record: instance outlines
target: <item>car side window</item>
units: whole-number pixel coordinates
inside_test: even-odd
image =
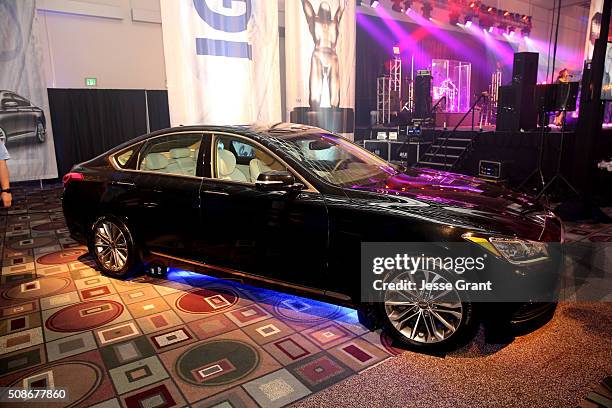
[[[202,139],[201,134],[177,134],[158,137],[151,140],[145,145],[140,155],[138,169],[145,171],[188,176],[196,176],[197,160]]]
[[[14,95],[14,101],[18,103],[16,104],[21,107],[30,106],[30,105],[29,101],[18,95]]]
[[[17,102],[13,99],[13,95],[12,94],[6,93],[3,97],[1,103],[2,103],[2,107],[7,107],[7,103],[12,102]]]
[[[270,154],[262,149],[244,139],[236,137],[224,135],[217,135],[213,147],[213,178],[254,184],[261,173],[276,170],[287,170],[284,166]]]
[[[131,148],[122,152],[121,152],[115,156],[115,160],[119,167],[123,168],[123,169],[127,168],[127,165],[129,161],[133,155],[135,150],[135,148]]]

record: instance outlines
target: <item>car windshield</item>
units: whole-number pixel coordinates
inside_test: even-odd
[[[367,184],[376,183],[398,173],[396,167],[364,149],[343,138],[327,133],[311,133],[275,139],[275,143],[283,150],[313,173],[331,183],[340,186],[351,186],[357,184]]]

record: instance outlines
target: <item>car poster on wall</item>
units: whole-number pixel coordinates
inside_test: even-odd
[[[43,65],[43,60],[37,34],[35,30],[35,0],[2,0],[0,4],[0,142],[4,143],[11,157],[8,163],[11,181],[21,181],[53,178],[58,177],[53,138],[51,128],[46,82]]]

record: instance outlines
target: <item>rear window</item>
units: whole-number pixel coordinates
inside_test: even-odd
[[[117,163],[121,168],[125,168],[133,154],[135,149],[132,148],[128,150],[123,152],[122,152],[115,156],[115,159]]]

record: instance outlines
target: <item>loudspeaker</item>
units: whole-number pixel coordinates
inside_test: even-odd
[[[514,54],[512,81],[512,85],[516,86],[516,103],[515,108],[518,112],[518,128],[525,130],[535,129],[537,121],[537,110],[535,106],[535,88],[537,81],[539,53],[529,52],[521,52]]]
[[[504,86],[499,86],[498,91],[498,100],[496,124],[496,130],[501,131],[517,131],[520,129],[519,124],[518,93],[518,85],[506,85]]]
[[[390,142],[383,140],[363,140],[364,148],[375,154],[385,160],[390,160]]]
[[[423,75],[418,74],[415,78],[414,89],[414,100],[415,106],[414,113],[414,117],[420,119],[427,119],[431,117],[431,84],[432,78],[430,72],[429,74]]]
[[[513,84],[531,84],[535,86],[537,81],[538,67],[539,54],[534,52],[521,52],[514,54],[512,81]]]

